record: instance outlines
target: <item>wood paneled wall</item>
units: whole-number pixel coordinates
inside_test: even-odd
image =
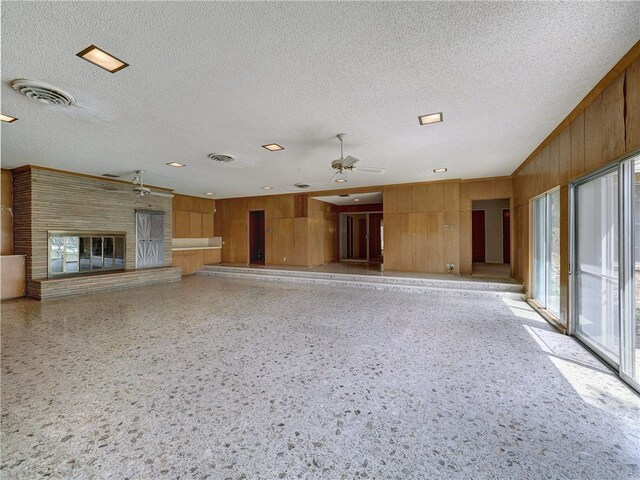
[[[223,240],[222,261],[226,263],[246,264],[248,260],[248,221],[249,211],[260,210],[265,210],[265,259],[267,265],[309,265],[308,239],[309,235],[308,208],[306,195],[293,194],[289,195],[275,195],[217,200],[214,230],[217,236],[221,236]]]
[[[384,259],[385,270],[396,271],[445,273],[449,263],[454,265],[453,273],[471,274],[471,204],[472,200],[512,199],[512,181],[511,176],[464,181],[457,180],[400,185],[368,187],[369,191],[383,191],[384,237],[385,246]],[[308,194],[283,195],[216,200],[215,232],[223,238],[222,262],[247,264],[248,211],[253,210],[265,210],[267,228],[266,243],[266,264],[311,266],[338,260],[338,231],[336,206],[310,198]],[[344,193],[362,193],[368,190],[344,190]]]
[[[561,320],[567,322],[569,303],[569,224],[568,185],[571,181],[608,164],[626,155],[640,151],[640,42],[614,68],[570,115],[514,173],[514,221],[516,233],[515,239],[514,276],[523,282],[528,293],[530,280],[530,200],[555,188],[560,188],[561,210]]]
[[[309,222],[309,235],[308,239],[309,265],[318,265],[331,262],[338,260],[338,206],[310,198],[308,200]]]
[[[215,200],[177,194],[174,195],[172,204],[173,210],[173,238],[210,238],[214,237],[214,224]]]
[[[48,231],[100,231],[109,232],[126,231],[126,269],[135,269],[135,209],[159,210],[164,212],[164,265],[171,265],[172,208],[171,198],[154,196],[140,197],[133,194],[130,189],[107,180],[31,166],[14,170],[14,253],[26,255],[28,295],[31,280],[47,278],[48,269]]]
[[[438,273],[447,273],[447,264],[454,264],[453,273],[470,274],[472,269],[471,254],[471,207],[474,200],[508,199],[512,198],[512,181],[510,177],[461,181],[450,181],[383,187],[384,234],[385,238],[384,264],[386,270]]]
[[[1,232],[0,239],[0,255],[12,255],[13,253],[13,182],[12,171],[1,169],[1,178],[0,193],[1,199],[0,228]]]

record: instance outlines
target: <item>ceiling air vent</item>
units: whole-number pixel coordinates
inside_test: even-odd
[[[16,79],[11,84],[14,89],[30,98],[46,104],[52,105],[73,106],[76,102],[75,97],[59,88],[42,82],[25,79]]]
[[[341,194],[337,196],[341,197],[348,197],[351,195],[347,194]]]
[[[210,159],[218,162],[227,163],[231,162],[235,160],[235,157],[228,155],[211,153],[207,155]]]
[[[312,185],[305,183],[296,183],[294,186],[301,189],[306,189],[310,187]]]

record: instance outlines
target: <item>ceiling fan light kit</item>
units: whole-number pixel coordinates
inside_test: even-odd
[[[332,178],[336,183],[347,183],[346,172],[349,171],[354,171],[362,173],[380,174],[384,173],[384,169],[371,167],[358,167],[354,166],[361,160],[350,155],[344,158],[343,149],[343,141],[346,134],[344,133],[338,133],[336,136],[340,142],[341,157],[331,162],[331,166],[336,172]]]

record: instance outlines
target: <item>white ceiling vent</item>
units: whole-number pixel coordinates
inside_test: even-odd
[[[16,79],[11,84],[14,89],[30,98],[46,104],[52,105],[73,106],[76,102],[75,97],[59,88],[42,82],[26,79]]]
[[[210,159],[218,162],[227,163],[231,162],[235,160],[235,157],[228,155],[211,153],[207,155]]]

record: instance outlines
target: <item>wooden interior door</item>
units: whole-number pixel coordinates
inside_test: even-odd
[[[484,263],[485,261],[485,211],[481,210],[474,210],[472,213],[472,261]]]
[[[510,211],[507,209],[502,209],[502,228],[503,250],[503,263],[510,263],[510,249],[511,245],[510,238]]]
[[[256,264],[265,265],[265,224],[264,211],[250,211],[249,228],[249,234],[250,264]]]

